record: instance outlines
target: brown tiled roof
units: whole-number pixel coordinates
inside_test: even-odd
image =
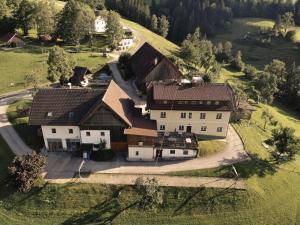
[[[5,35],[0,38],[1,41],[6,42],[10,41],[10,40],[16,36],[16,34],[14,33],[6,33]]]
[[[129,128],[125,130],[125,134],[137,135],[148,136],[157,136],[157,131],[156,122],[145,118],[141,117],[135,108],[132,99],[112,80],[103,98],[103,102],[113,111],[125,122],[129,125]]]
[[[95,104],[100,101],[104,93],[104,90],[78,89],[42,89],[35,95],[29,117],[29,124],[32,125],[78,125],[81,119],[90,109]],[[52,113],[52,116],[47,115]]]
[[[175,65],[171,62],[162,54],[148,43],[147,42],[130,58],[130,62],[131,68],[133,72],[136,77],[137,81],[141,82],[145,81],[145,79],[154,69],[155,68],[162,63],[163,64],[162,66],[167,68],[165,70],[161,69],[157,70],[158,76],[161,76],[161,79],[160,79],[156,76],[154,80],[175,79],[182,76],[181,72],[178,69]]]
[[[158,82],[153,84],[153,100],[170,100],[195,101],[199,100],[208,101],[232,101],[232,93],[230,87],[225,84],[208,83],[194,84],[183,84],[181,85],[177,83],[173,82],[168,83],[166,82]]]
[[[185,110],[194,111],[232,111],[233,109],[231,105],[230,104],[216,105],[207,105],[203,104],[203,105],[198,104],[194,105],[190,104],[159,104],[152,102],[148,102],[147,108],[151,109],[152,110],[178,110],[187,111]]]

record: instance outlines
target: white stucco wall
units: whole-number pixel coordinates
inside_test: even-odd
[[[127,39],[122,39],[120,43],[119,42],[119,47],[125,49],[123,48],[128,49],[133,45],[134,40],[133,42],[133,39],[129,38]]]
[[[101,17],[97,17],[95,21],[95,32],[97,32],[102,33],[106,31],[106,21]]]
[[[44,140],[45,146],[48,150],[48,144],[47,139],[60,139],[62,140],[62,144],[64,149],[67,149],[66,139],[79,139],[80,141],[80,132],[79,127],[73,126],[41,126]],[[69,129],[73,129],[73,134],[71,134],[69,133]],[[56,133],[52,133],[52,129],[56,129]]]
[[[227,132],[230,118],[231,112],[227,112],[205,111],[176,111],[150,110],[150,118],[157,121],[157,128],[160,132],[160,126],[163,125],[166,127],[165,132],[170,132],[179,131],[179,126],[184,126],[184,133],[189,125],[192,127],[192,133],[211,136],[223,137],[227,136]],[[206,113],[206,119],[200,119],[200,113]],[[161,112],[166,112],[166,118],[161,118]],[[218,113],[222,113],[222,119],[216,119]],[[207,131],[201,131],[201,127],[205,126],[207,127]],[[186,118],[181,118],[181,113],[186,113]],[[217,127],[222,127],[222,132],[217,132]],[[192,113],[192,118],[189,118],[189,113]]]
[[[111,148],[111,144],[110,131],[108,130],[82,130],[80,131],[81,135],[81,143],[84,144],[99,144],[101,139],[106,141],[106,148],[110,149]],[[90,132],[90,136],[87,136],[87,132]],[[101,136],[101,132],[104,132],[104,136]]]
[[[133,146],[129,146],[128,149],[128,160],[133,161],[143,160],[144,161],[150,161],[154,160],[155,155],[155,151],[153,147]],[[137,157],[136,152],[138,152],[138,156]]]
[[[180,149],[167,149],[163,149],[162,154],[162,158],[187,158],[196,157],[197,153],[197,150]],[[170,152],[171,150],[175,150],[175,154],[170,154]],[[188,151],[188,154],[186,155],[183,154],[184,151]]]

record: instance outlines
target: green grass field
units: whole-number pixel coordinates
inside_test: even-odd
[[[204,157],[218,153],[224,151],[227,145],[227,143],[223,141],[215,140],[210,140],[206,141],[200,141],[198,142],[199,146],[199,157]]]
[[[225,41],[227,40],[233,42],[233,51],[242,50],[243,58],[246,63],[251,64],[255,66],[259,69],[263,69],[265,65],[270,63],[274,59],[278,59],[290,64],[294,62],[298,65],[300,64],[299,44],[297,43],[300,39],[300,27],[296,27],[296,43],[295,43],[281,39],[272,39],[271,43],[262,44],[254,40],[243,40],[244,36],[249,32],[254,35],[260,28],[269,28],[273,26],[274,22],[270,20],[255,18],[245,18],[241,19],[235,19],[233,24],[232,29],[227,32],[221,33],[217,35],[213,38],[213,42]]]

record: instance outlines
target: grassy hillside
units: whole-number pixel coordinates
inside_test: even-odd
[[[122,22],[127,26],[135,30],[141,34],[146,39],[144,40],[148,42],[152,45],[166,55],[171,55],[178,52],[179,49],[178,46],[171,42],[167,40],[161,36],[154,33],[142,26],[138,24],[128,20],[124,19],[122,19]]]
[[[297,33],[296,38],[296,43],[295,43],[281,39],[274,39],[269,43],[262,43],[254,38],[253,40],[248,40],[244,39],[245,36],[250,34],[255,36],[255,35],[260,28],[269,28],[273,26],[274,22],[270,20],[255,18],[245,18],[241,19],[235,19],[233,24],[232,29],[227,32],[216,35],[213,39],[214,43],[227,40],[232,42],[235,51],[242,50],[243,56],[244,61],[255,66],[259,69],[263,69],[264,65],[268,64],[274,59],[279,59],[286,62],[290,64],[294,62],[299,65],[300,63],[299,45],[297,41],[300,41],[300,27],[296,27]]]

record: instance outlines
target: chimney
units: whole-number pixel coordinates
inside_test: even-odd
[[[158,63],[158,58],[156,57],[154,61],[154,62],[155,67]]]
[[[70,90],[71,88],[72,90],[72,84],[70,82],[68,83],[67,84]]]

